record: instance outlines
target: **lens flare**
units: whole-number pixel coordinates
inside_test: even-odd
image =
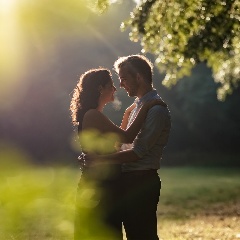
[[[7,98],[10,93],[11,89],[19,82],[19,75],[23,67],[24,62],[22,58],[23,57],[24,47],[22,43],[22,39],[18,19],[18,10],[16,0],[0,0],[0,49],[1,47],[0,54],[0,91],[1,99],[0,106],[2,107],[8,102]],[[4,103],[4,99],[6,100]]]

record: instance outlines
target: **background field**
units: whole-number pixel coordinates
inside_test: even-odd
[[[239,169],[209,168],[191,168],[183,167],[181,168],[161,168],[160,173],[163,183],[159,208],[159,232],[160,238],[164,240],[179,239],[219,239],[223,240],[228,239],[240,239],[240,173]],[[20,168],[9,170],[1,171],[0,180],[0,239],[7,240],[64,240],[72,239],[73,229],[74,209],[74,205],[77,182],[80,176],[80,172],[71,168],[65,168],[47,167],[43,168],[29,167],[25,167],[24,169]],[[86,224],[91,224],[90,220],[86,219]],[[90,235],[87,239],[92,239]]]
[[[141,41],[135,42],[129,40],[129,30],[122,32],[120,28],[121,23],[128,19],[137,1],[120,1],[103,14],[97,14],[92,5],[88,8],[86,3],[97,2],[90,0],[53,0],[49,1],[37,0],[32,1],[0,0],[0,191],[0,240],[71,240],[73,235],[74,204],[77,184],[81,173],[74,167],[75,161],[81,150],[71,120],[69,109],[72,94],[80,75],[89,69],[101,66],[108,68],[112,71],[114,83],[118,88],[115,102],[106,106],[103,113],[119,126],[125,109],[135,100],[128,97],[125,89],[120,89],[118,76],[112,70],[114,61],[120,56],[142,53],[143,47]],[[165,150],[160,173],[163,183],[162,193],[159,208],[159,233],[162,240],[181,239],[213,240],[240,239],[240,150],[239,146],[240,138],[240,86],[236,84],[236,89],[222,102],[218,101],[216,92],[219,84],[214,81],[213,71],[205,61],[196,65],[189,76],[183,77],[173,88],[165,88],[162,83],[166,73],[157,68],[158,57],[145,49],[144,53],[154,64],[153,85],[167,104],[171,113],[172,125],[170,137]],[[221,47],[215,48],[214,54],[209,54],[211,63],[215,57],[216,64],[238,77],[239,65],[239,57],[233,58],[234,52],[229,46],[233,43],[231,27],[237,24],[235,29],[239,29],[239,0],[231,1],[216,1],[200,0],[190,4],[186,1],[170,1],[166,16],[170,16],[173,9],[175,16],[181,16],[174,26],[181,26],[176,35],[172,26],[175,18],[170,17],[169,30],[174,32],[155,38],[161,41],[170,35],[177,46],[177,50],[181,51],[185,48],[194,54],[193,60],[198,49],[207,44]],[[186,44],[186,36],[195,31],[204,41],[193,41],[196,46]],[[185,65],[187,57],[182,63],[182,58],[172,50],[171,45],[167,44],[172,57]],[[231,50],[225,64],[221,65],[221,57],[216,58],[223,51]],[[85,202],[91,205],[92,192],[88,191],[83,194]],[[94,219],[88,217],[87,211],[82,213],[86,216],[85,224],[93,224]],[[231,60],[236,60],[236,68],[226,69]],[[166,1],[142,1],[151,6],[155,2],[168,2]],[[239,55],[239,41],[235,41],[237,47],[235,53]],[[163,48],[161,42],[152,45],[151,49],[159,46]],[[213,40],[216,33],[220,38],[218,42]],[[204,16],[212,20],[204,23]],[[91,235],[83,240],[94,240]],[[195,21],[201,28],[196,31]],[[65,167],[49,167],[60,164]],[[194,6],[198,6],[199,10],[195,13]],[[199,12],[200,18],[192,17]],[[146,26],[146,30],[151,34],[151,29]],[[223,17],[223,21],[217,21],[218,17]],[[182,39],[175,38],[179,33]],[[208,35],[208,31],[212,31],[213,35]],[[170,64],[167,69],[173,69]],[[195,168],[184,167],[191,165]],[[24,162],[32,164],[26,166]],[[230,15],[223,12],[229,11]]]

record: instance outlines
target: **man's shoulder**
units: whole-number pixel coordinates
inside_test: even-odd
[[[165,119],[165,120],[170,121],[171,121],[171,117],[170,112],[168,108],[160,105],[156,105],[154,106],[150,109],[149,110],[147,116],[148,116],[147,118],[147,122],[150,121],[154,121],[154,122],[158,121],[162,120],[161,121]]]
[[[149,113],[152,113],[155,114],[153,113],[160,114],[158,113],[167,114],[169,113],[169,111],[168,107],[160,105],[154,105],[150,110],[149,108]]]

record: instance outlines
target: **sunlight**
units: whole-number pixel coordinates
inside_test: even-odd
[[[4,67],[4,69],[8,68],[7,63],[12,63],[13,58],[11,57],[16,57],[16,48],[18,41],[18,31],[16,15],[16,1],[14,0],[0,0],[0,16],[2,21],[0,23],[0,35],[1,55],[0,63],[1,63],[0,69],[3,70],[2,68]]]
[[[141,2],[141,0],[132,0],[136,3],[137,3],[138,6]]]
[[[17,28],[16,27],[17,23],[16,14],[16,1],[14,0],[0,0],[0,16],[2,21],[0,22],[0,26],[1,46],[5,48],[5,44],[11,44],[13,40],[14,40],[16,36],[15,36]]]
[[[17,11],[17,4],[16,0],[0,0],[0,19],[1,17],[0,26],[0,49],[1,47],[0,56],[0,74],[1,82],[0,93],[3,98],[1,99],[6,99],[5,97],[9,94],[11,90],[14,85],[16,86],[16,81],[18,81],[18,76],[22,68],[23,58],[22,60],[23,55],[22,54],[24,50],[22,44],[22,40],[19,27]],[[4,102],[0,102],[0,107],[3,107]],[[5,100],[5,104],[9,101]]]
[[[4,12],[7,13],[9,12],[14,8],[16,0],[0,0],[0,11],[4,13]]]

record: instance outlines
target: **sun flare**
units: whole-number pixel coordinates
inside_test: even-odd
[[[7,99],[7,95],[13,95],[12,91],[13,87],[20,83],[19,76],[23,68],[23,63],[24,63],[23,59],[24,47],[22,43],[22,37],[21,30],[19,25],[17,0],[0,0],[0,52],[0,94],[3,99]],[[2,100],[0,103],[0,107],[3,107],[8,100]]]
[[[19,43],[18,32],[19,31],[17,18],[16,5],[16,0],[0,0],[0,16],[1,20],[0,25],[0,36],[1,56],[0,54],[1,69],[4,65],[4,69],[5,69],[9,68],[5,65],[9,63],[14,63],[13,59],[15,59],[17,53],[17,49],[16,49]]]
[[[11,13],[11,12],[14,8],[16,1],[17,0],[0,0],[0,11],[2,15],[2,13],[5,14]]]

